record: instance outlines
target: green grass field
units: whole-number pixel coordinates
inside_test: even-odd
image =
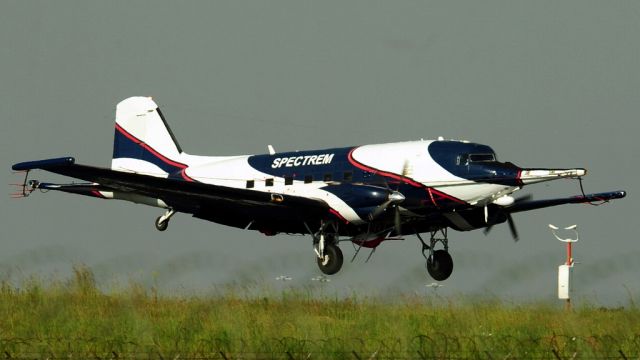
[[[227,358],[282,358],[286,359],[319,358],[353,359],[376,358],[543,358],[558,359],[603,357],[636,358],[640,355],[640,311],[634,307],[609,309],[585,305],[567,312],[558,304],[517,304],[494,302],[473,303],[446,299],[408,297],[391,302],[372,298],[338,298],[297,290],[266,293],[257,296],[237,287],[230,287],[218,295],[185,297],[160,296],[135,284],[105,293],[98,290],[88,269],[77,266],[73,280],[44,283],[35,279],[18,288],[6,282],[0,287],[0,357],[75,358]]]

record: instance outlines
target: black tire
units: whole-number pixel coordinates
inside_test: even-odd
[[[156,219],[155,224],[156,229],[160,231],[164,231],[167,229],[168,225],[168,220],[166,220],[162,222],[160,222],[161,218],[161,216]]]
[[[427,265],[426,265],[428,272],[433,279],[437,281],[441,281],[445,280],[451,276],[453,269],[453,263],[452,258],[448,252],[444,250],[437,250],[433,253],[432,257],[427,260]]]
[[[343,264],[343,256],[342,252],[338,246],[333,244],[327,244],[324,249],[324,259],[317,258],[317,262],[318,266],[323,273],[327,275],[332,275],[338,272],[341,268]]]

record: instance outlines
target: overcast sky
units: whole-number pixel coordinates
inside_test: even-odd
[[[14,162],[69,155],[84,164],[109,166],[112,150],[115,104],[128,96],[154,96],[186,153],[217,155],[262,153],[270,143],[279,151],[321,148],[439,137],[465,139],[493,146],[501,160],[531,167],[585,167],[590,171],[584,182],[588,192],[628,189],[629,197],[604,206],[570,205],[514,215],[522,240],[514,244],[505,225],[498,226],[486,237],[481,231],[449,233],[455,272],[438,293],[450,296],[496,296],[509,300],[555,300],[557,266],[564,261],[564,248],[550,233],[546,224],[579,225],[581,239],[576,248],[576,296],[588,301],[611,305],[626,304],[631,296],[640,302],[640,244],[635,226],[640,209],[634,197],[638,180],[640,89],[640,2],[636,1],[237,1],[101,1],[4,1],[0,8],[0,120],[3,127],[0,155],[5,185],[19,180],[9,169]],[[153,222],[162,210],[118,201],[105,201],[59,193],[35,194],[27,200],[1,200],[0,273],[13,281],[33,275],[67,277],[74,262],[91,265],[103,287],[133,278],[169,292],[204,292],[231,281],[264,283],[277,289],[276,275],[292,275],[291,286],[313,286],[310,278],[319,275],[309,237],[267,236],[194,219],[182,213],[175,216],[164,234],[155,230]],[[327,286],[331,291],[395,297],[403,293],[427,293],[430,280],[415,236],[400,242],[383,243],[368,264],[362,257],[349,264],[354,249],[344,242],[345,265]],[[579,194],[578,183],[564,180],[524,188],[538,198]],[[40,171],[32,176],[48,182],[62,178]]]

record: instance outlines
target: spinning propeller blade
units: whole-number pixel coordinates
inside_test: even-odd
[[[388,200],[384,202],[375,208],[369,215],[369,220],[374,220],[379,216],[392,204],[396,204],[401,202],[405,200],[404,195],[397,191],[390,191],[388,195]]]
[[[515,223],[511,215],[509,213],[507,216],[507,220],[510,230],[512,237],[516,243],[519,239],[519,236],[516,228]]]
[[[394,221],[394,227],[396,234],[397,235],[401,235],[401,222],[400,211],[398,205],[395,206]]]
[[[488,226],[484,230],[484,234],[487,236],[495,224],[499,221],[502,216],[505,216],[513,239],[516,243],[519,239],[519,234],[516,227],[515,222],[512,217],[509,211],[509,208],[516,204],[520,204],[525,203],[531,200],[533,195],[528,194],[514,200],[513,204],[507,206],[501,207],[495,212],[493,216],[488,216]]]
[[[369,220],[373,220],[380,216],[393,201],[391,200],[387,200],[375,208],[368,216]]]
[[[409,174],[411,170],[410,165],[408,160],[405,160],[403,165],[398,184],[395,191],[390,188],[385,178],[384,183],[388,191],[389,191],[388,200],[376,207],[368,216],[369,220],[372,221],[384,213],[389,206],[394,205],[394,230],[399,236],[401,233],[401,216],[398,204],[404,201],[405,199],[404,195],[399,192],[400,187],[404,180]]]

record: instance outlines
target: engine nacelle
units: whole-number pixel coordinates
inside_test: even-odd
[[[345,184],[341,184],[337,185],[331,185],[321,188],[337,196],[356,212],[360,218],[365,219],[379,206],[389,200],[389,196],[394,193],[387,188],[369,185]]]

